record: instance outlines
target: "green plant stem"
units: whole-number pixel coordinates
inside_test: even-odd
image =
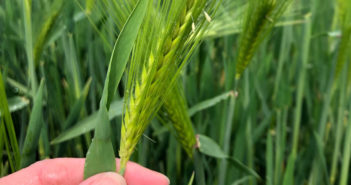
[[[344,146],[344,152],[342,161],[343,161],[341,169],[340,182],[339,184],[342,185],[347,185],[348,178],[350,181],[349,174],[350,159],[351,147],[351,114],[350,116],[351,110],[351,101],[350,101],[348,122],[347,124],[345,141]]]
[[[224,138],[223,147],[225,153],[229,153],[231,144],[231,139],[230,141],[231,135],[234,119],[234,112],[235,110],[236,98],[234,94],[230,97],[229,104],[229,106],[227,111],[227,115],[226,122]],[[219,182],[220,184],[225,183],[226,171],[228,162],[226,161],[228,160],[222,160],[221,163],[220,174],[219,178]],[[235,87],[237,86],[235,85],[234,85]]]
[[[5,86],[1,72],[0,73],[0,115],[1,113],[0,120],[1,120],[0,124],[2,125],[3,131],[0,131],[1,132],[2,132],[4,136],[3,137],[7,151],[8,156],[11,169],[13,172],[19,169],[20,167],[20,163],[21,159],[20,152],[17,140],[16,135],[14,124],[11,115],[9,108],[7,97],[6,93]],[[12,150],[12,152],[10,152],[10,147]],[[4,148],[0,148],[1,151]],[[12,156],[13,154],[13,158],[12,160]]]
[[[345,109],[345,105],[346,77],[346,70],[342,70],[344,71],[342,78],[342,80],[340,80],[340,95],[338,108],[338,112],[336,128],[335,137],[334,149],[332,159],[331,169],[330,176],[330,182],[332,185],[336,183],[335,182],[337,177],[337,171],[338,171],[337,167],[339,159],[341,143],[342,141],[342,137],[344,134],[344,129]]]
[[[36,92],[38,86],[37,81],[35,69],[35,67],[33,55],[33,50],[32,31],[31,11],[31,1],[29,0],[23,0],[23,16],[25,32],[25,45],[27,57],[29,74],[29,77],[31,85],[31,95],[32,93],[33,97]]]
[[[207,184],[205,182],[205,177],[202,158],[203,157],[201,153],[196,149],[195,149],[193,153],[194,158],[195,174],[195,178],[198,185],[203,185]]]
[[[293,132],[292,149],[289,156],[287,170],[284,176],[283,185],[292,185],[294,184],[293,180],[294,175],[295,163],[297,155],[298,147],[298,141],[300,128],[302,108],[302,102],[304,93],[304,89],[306,78],[306,73],[309,53],[310,47],[310,42],[312,26],[310,18],[306,17],[308,19],[305,25],[304,26],[304,38],[302,47],[301,66],[300,72],[298,78],[296,104],[294,120],[293,128]]]

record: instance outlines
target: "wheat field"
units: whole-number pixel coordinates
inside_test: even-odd
[[[0,177],[13,173],[38,161],[50,158],[71,157],[86,157],[84,179],[104,171],[117,171],[123,175],[129,160],[166,175],[172,184],[225,185],[351,185],[350,159],[351,150],[351,1],[347,0],[39,0],[0,0]],[[120,168],[116,170],[115,157],[120,158]]]

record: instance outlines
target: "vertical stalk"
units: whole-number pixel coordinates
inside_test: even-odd
[[[202,156],[198,150],[196,148],[193,153],[194,157],[195,176],[195,177],[197,184],[198,185],[203,185],[207,184],[205,182],[205,177],[203,165]]]
[[[346,79],[346,70],[344,70],[344,71],[340,85],[340,97],[339,102],[338,113],[336,129],[335,137],[336,137],[334,145],[334,149],[332,159],[331,171],[330,176],[330,182],[332,185],[335,184],[337,173],[337,166],[340,153],[340,149],[342,140],[344,123],[345,113],[344,114],[345,109],[345,105]]]
[[[301,121],[302,103],[304,93],[304,89],[306,78],[306,70],[307,66],[310,47],[311,35],[311,31],[312,27],[311,23],[311,19],[310,17],[306,17],[306,22],[304,26],[304,31],[303,44],[301,49],[302,53],[301,60],[301,69],[298,78],[297,91],[296,104],[294,121],[293,126],[293,133],[292,148],[291,152],[289,156],[287,168],[286,172],[284,176],[283,185],[293,185],[295,164],[298,148],[298,142],[300,125]]]
[[[269,185],[273,185],[273,168],[274,164],[273,159],[274,158],[273,153],[273,135],[270,129],[268,129],[267,134],[266,154],[266,184]]]
[[[344,152],[342,162],[343,160],[342,166],[340,178],[340,185],[346,185],[349,175],[350,156],[351,150],[351,103],[350,98],[349,114],[348,119],[348,123],[345,140],[344,147]]]
[[[31,88],[31,94],[34,96],[36,92],[38,86],[36,78],[35,65],[34,66],[33,51],[32,31],[31,16],[31,0],[23,0],[23,11],[25,34],[25,45],[28,63],[29,76],[30,80]]]
[[[226,116],[227,116],[225,124],[225,132],[223,146],[224,152],[228,154],[230,152],[229,150],[231,146],[230,144],[231,139],[230,141],[232,131],[234,116],[235,106],[236,100],[235,96],[231,96],[230,99],[229,103],[229,107],[227,107],[227,112]],[[226,173],[227,169],[227,159],[226,161],[225,159],[221,161],[221,166],[219,176],[219,184],[224,184],[225,182]]]
[[[225,102],[225,104],[222,110],[223,110],[223,118],[221,121],[221,131],[224,130],[224,136],[223,134],[221,140],[223,143],[223,148],[225,153],[229,154],[231,145],[231,136],[233,124],[236,99],[235,97],[231,97],[228,104],[228,102]],[[225,83],[225,90],[227,91],[236,89],[236,85],[237,83],[234,77],[236,69],[235,70],[236,63],[232,62],[232,58],[230,55],[232,48],[232,44],[235,40],[231,37],[230,37],[225,40],[225,52],[223,53],[224,57],[224,60],[226,60],[230,62],[224,64],[228,65],[224,68],[226,76]],[[227,171],[227,160],[222,159],[220,162],[219,167],[219,184],[224,184],[226,183]]]

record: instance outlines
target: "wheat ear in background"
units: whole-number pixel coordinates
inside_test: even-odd
[[[246,17],[244,23],[243,30],[240,37],[238,55],[237,54],[236,73],[236,78],[238,79],[244,71],[250,62],[253,57],[255,52],[262,41],[267,35],[277,20],[285,10],[291,1],[292,0],[250,0],[248,9]]]
[[[175,87],[168,93],[165,99],[164,103],[158,113],[159,118],[167,123],[171,123],[175,131],[176,139],[180,143],[187,154],[191,159],[193,156],[193,149],[196,143],[195,134],[188,112],[187,102],[183,93],[183,89],[180,83],[177,83]]]

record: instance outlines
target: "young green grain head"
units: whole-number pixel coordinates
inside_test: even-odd
[[[136,44],[129,67],[127,86],[125,96],[125,109],[121,134],[120,152],[121,164],[120,173],[124,172],[126,164],[130,157],[138,141],[151,120],[162,104],[166,94],[172,87],[173,82],[177,79],[179,72],[184,65],[189,53],[197,42],[195,39],[201,33],[201,29],[205,18],[199,16],[204,10],[206,4],[206,0],[181,0],[173,1],[170,0],[166,1],[155,1],[148,10],[144,25],[142,25],[142,30],[137,39]]]
[[[34,46],[33,53],[34,58],[34,62],[36,66],[39,64],[39,60],[43,51],[43,49],[45,45],[51,31],[53,30],[55,23],[57,20],[63,7],[63,4],[62,0],[58,0],[60,1],[55,1],[55,3],[53,3],[51,10],[53,10],[46,19],[40,31]]]
[[[185,97],[183,93],[183,89],[180,83],[177,83],[171,91],[167,95],[161,108],[158,113],[158,115],[162,121],[166,122],[171,123],[175,131],[176,137],[178,141],[186,152],[191,159],[193,156],[193,149],[196,143],[195,134],[190,118],[188,114],[188,109]]]
[[[244,24],[241,36],[239,43],[239,48],[237,57],[236,70],[236,78],[240,78],[241,75],[246,68],[253,57],[255,52],[262,41],[267,35],[277,20],[281,15],[291,0],[250,0],[248,8],[246,17],[243,24]]]
[[[130,70],[132,74],[136,74],[141,73],[141,77],[129,75],[130,82],[138,78],[138,84],[132,87],[135,91],[133,97],[140,97],[141,89],[146,89],[145,84],[154,64],[155,57],[154,53],[160,52],[161,60],[166,61],[168,65],[162,68],[167,70],[167,80],[174,79],[186,59],[182,59],[182,56],[190,55],[194,47],[200,39],[198,39],[201,35],[199,30],[205,30],[201,24],[201,21],[196,21],[195,17],[202,17],[201,20],[206,20],[211,23],[211,16],[215,11],[199,13],[201,11],[197,11],[196,16],[186,13],[187,11],[196,12],[188,8],[194,3],[200,3],[193,1],[184,1],[183,11],[178,12],[179,16],[184,16],[182,19],[172,15],[176,14],[176,11],[172,13],[166,12],[168,17],[162,20],[156,19],[162,17],[162,5],[165,7],[171,5],[170,2],[173,3],[173,8],[176,5],[180,7],[183,4],[175,4],[178,2],[166,1],[158,6],[150,6],[149,18],[145,20],[145,24],[143,28],[146,34],[139,34],[141,35],[136,48],[150,48],[153,46],[160,50],[150,54],[143,49],[137,50],[138,54],[132,55],[139,58],[133,58],[134,62],[130,64],[130,68],[139,70]],[[192,157],[192,148],[195,143],[195,135],[187,110],[185,97],[183,96],[181,87],[177,84],[169,93],[167,96],[162,96],[164,104],[158,114],[160,119],[171,123],[175,129],[177,138],[189,156]],[[137,2],[136,0],[120,0],[118,1],[110,0],[97,1],[96,10],[101,13],[107,16],[105,9],[109,10],[108,15],[112,16],[112,19],[117,28],[120,30]],[[206,6],[208,10],[215,10],[215,6],[221,1],[209,1]],[[142,59],[149,61],[142,64],[135,64]],[[160,37],[159,32],[162,32],[170,36]],[[129,101],[134,105],[138,98],[134,98]],[[157,39],[149,39],[155,35]],[[131,117],[127,111],[127,119]],[[155,67],[161,67],[162,63]],[[169,65],[173,68],[171,72]],[[181,7],[174,10],[181,10]],[[191,25],[191,32],[188,26]],[[206,5],[201,4],[202,8]],[[127,95],[125,99],[128,99],[128,92]],[[158,104],[156,107],[151,109],[157,109]],[[165,60],[163,57],[169,57]],[[165,94],[166,90],[161,93]],[[155,43],[150,42],[155,40]]]

